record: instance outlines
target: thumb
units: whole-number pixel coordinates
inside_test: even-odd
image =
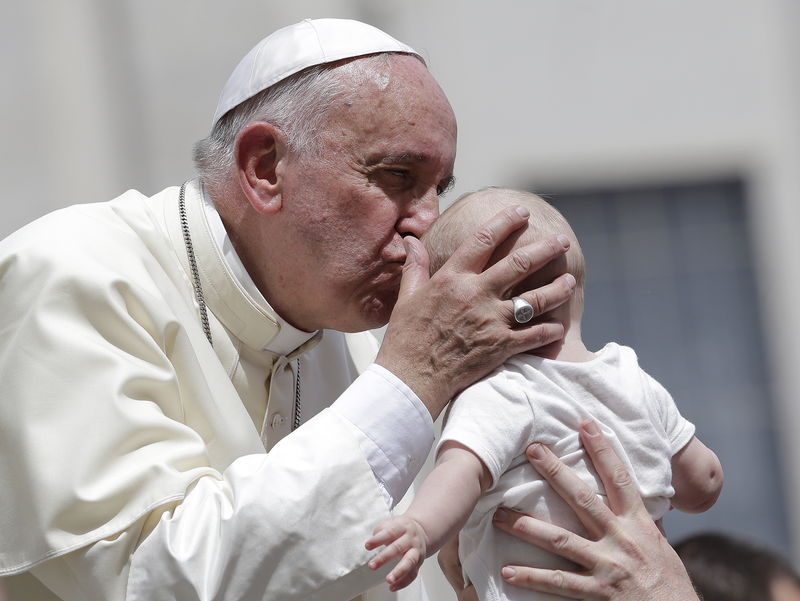
[[[418,288],[425,284],[430,279],[429,270],[429,256],[423,244],[416,238],[412,236],[405,236],[403,242],[407,255],[403,269],[401,283],[399,292],[398,301],[408,296],[412,296]]]

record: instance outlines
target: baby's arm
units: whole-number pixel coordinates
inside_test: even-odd
[[[688,444],[672,457],[672,484],[675,490],[672,500],[673,507],[681,511],[692,513],[699,513],[707,510],[715,503],[720,493],[723,482],[723,472],[722,467],[717,456],[698,439],[694,436]]]
[[[366,544],[367,550],[386,545],[368,564],[371,569],[377,569],[393,558],[403,556],[400,561],[386,577],[392,591],[405,587],[413,581],[423,560],[435,552],[459,531],[468,518],[483,491],[491,484],[491,475],[481,460],[469,449],[452,441],[445,441],[438,454],[435,467],[426,479],[405,514],[393,517],[381,523]]]

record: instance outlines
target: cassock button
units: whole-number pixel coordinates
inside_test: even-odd
[[[286,420],[280,413],[276,413],[272,415],[271,423],[271,428],[274,430],[280,427]]]

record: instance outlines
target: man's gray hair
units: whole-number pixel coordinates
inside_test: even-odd
[[[198,173],[206,184],[222,185],[230,175],[235,162],[235,145],[238,134],[247,124],[256,121],[266,121],[281,129],[287,137],[290,150],[294,152],[314,152],[320,150],[317,134],[328,111],[339,101],[345,99],[365,83],[371,82],[380,89],[385,89],[389,82],[391,67],[389,56],[393,53],[384,53],[335,63],[319,65],[308,68],[279,82],[229,111],[218,120],[208,137],[195,144],[193,156]]]

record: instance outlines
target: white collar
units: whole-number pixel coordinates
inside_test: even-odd
[[[204,212],[214,241],[221,250],[225,262],[233,276],[252,298],[257,303],[274,316],[278,325],[278,332],[275,337],[271,339],[263,349],[281,355],[288,355],[315,336],[318,332],[307,332],[294,327],[279,315],[275,311],[263,296],[246,270],[229,237],[222,220],[204,186],[200,186]]]

